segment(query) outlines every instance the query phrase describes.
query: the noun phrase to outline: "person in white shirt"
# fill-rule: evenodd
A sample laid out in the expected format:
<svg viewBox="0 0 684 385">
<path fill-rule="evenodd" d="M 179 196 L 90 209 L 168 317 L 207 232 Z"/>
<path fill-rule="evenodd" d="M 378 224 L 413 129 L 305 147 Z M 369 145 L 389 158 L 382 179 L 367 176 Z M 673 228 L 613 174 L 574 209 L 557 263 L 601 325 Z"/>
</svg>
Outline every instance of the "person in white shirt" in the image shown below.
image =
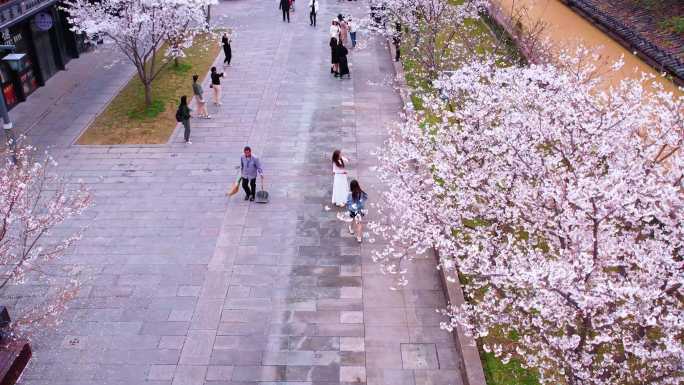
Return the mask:
<svg viewBox="0 0 684 385">
<path fill-rule="evenodd" d="M 355 22 L 353 22 L 351 17 L 349 17 L 347 23 L 349 30 L 350 35 L 352 44 L 352 48 L 355 48 L 356 44 L 356 35 L 357 27 Z"/>
<path fill-rule="evenodd" d="M 310 18 L 310 25 L 315 27 L 316 25 L 316 17 L 318 12 L 319 6 L 319 1 L 317 0 L 309 0 L 309 4 L 308 5 L 310 12 L 309 16 Z"/>
<path fill-rule="evenodd" d="M 330 29 L 330 37 L 332 38 L 339 39 L 339 34 L 340 30 L 338 22 L 336 19 L 333 19 L 332 22 Z"/>
<path fill-rule="evenodd" d="M 341 151 L 338 149 L 333 152 L 332 159 L 333 186 L 332 203 L 339 207 L 345 207 L 349 192 L 346 166 L 349 162 L 348 159 L 341 155 Z"/>
</svg>

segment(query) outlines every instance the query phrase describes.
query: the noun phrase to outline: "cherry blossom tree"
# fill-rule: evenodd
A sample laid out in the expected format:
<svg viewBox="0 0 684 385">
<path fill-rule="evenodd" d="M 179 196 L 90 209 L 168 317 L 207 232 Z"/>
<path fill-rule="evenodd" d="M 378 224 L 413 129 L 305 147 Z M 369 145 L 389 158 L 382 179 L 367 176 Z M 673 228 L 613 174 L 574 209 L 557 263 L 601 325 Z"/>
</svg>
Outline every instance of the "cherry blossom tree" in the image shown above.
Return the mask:
<svg viewBox="0 0 684 385">
<path fill-rule="evenodd" d="M 69 21 L 77 32 L 105 35 L 110 38 L 124 55 L 135 65 L 139 79 L 144 86 L 146 107 L 152 104 L 152 83 L 168 63 L 172 59 L 183 55 L 183 48 L 189 46 L 195 31 L 206 28 L 205 8 L 217 2 L 214 0 L 100 0 L 95 2 L 88 0 L 66 0 L 65 9 L 69 15 Z M 165 43 L 169 44 L 166 53 L 159 53 Z"/>
<path fill-rule="evenodd" d="M 25 338 L 60 322 L 61 313 L 69 302 L 78 292 L 81 283 L 74 271 L 51 264 L 80 238 L 80 231 L 70 232 L 59 226 L 70 218 L 78 216 L 91 204 L 92 197 L 84 185 L 70 186 L 52 172 L 55 162 L 48 156 L 37 160 L 34 148 L 19 145 L 12 153 L 0 151 L 2 162 L 0 166 L 0 295 L 12 314 L 11 337 Z M 35 284 L 35 282 L 54 284 L 47 293 L 41 292 L 37 295 L 27 294 L 27 283 Z"/>
<path fill-rule="evenodd" d="M 472 32 L 475 21 L 479 19 L 479 12 L 488 6 L 489 0 L 466 0 L 457 3 L 447 0 L 390 0 L 385 3 L 387 17 L 391 21 L 386 32 L 392 36 L 399 34 L 407 49 L 403 50 L 402 54 L 419 64 L 411 68 L 412 74 L 420 80 L 431 81 L 437 78 L 443 70 L 453 70 L 453 65 L 458 62 L 466 53 L 470 54 L 480 42 L 478 34 Z M 467 19 L 471 19 L 471 24 L 463 23 Z M 397 32 L 397 26 L 402 30 Z"/>
<path fill-rule="evenodd" d="M 490 3 L 488 13 L 509 35 L 503 38 L 497 39 L 494 51 L 499 52 L 504 48 L 506 44 L 514 43 L 518 51 L 523 55 L 525 59 L 534 63 L 539 64 L 547 62 L 554 59 L 552 46 L 547 36 L 549 23 L 542 18 L 533 16 L 529 8 L 529 4 L 520 4 L 513 0 L 507 10 L 503 9 L 499 3 Z"/>
<path fill-rule="evenodd" d="M 526 367 L 536 368 L 542 384 L 600 385 L 617 384 L 681 384 L 684 379 L 684 198 L 682 194 L 684 125 L 684 99 L 665 92 L 646 75 L 642 79 L 626 80 L 607 90 L 582 48 L 577 53 L 560 55 L 559 66 L 548 64 L 501 68 L 492 61 L 464 63 L 453 75 L 438 82 L 456 108 L 446 109 L 439 98 L 425 102 L 438 121 L 426 121 L 414 116 L 393 130 L 381 156 L 379 174 L 388 187 L 379 209 L 380 219 L 371 228 L 387 240 L 387 246 L 374 257 L 386 273 L 396 274 L 404 284 L 403 264 L 435 248 L 452 281 L 460 281 L 468 300 L 465 305 L 447 309 L 452 321 L 442 326 L 450 330 L 459 324 L 477 338 L 494 334 L 512 337 L 508 342 L 483 346 L 505 361 L 515 356 Z"/>
</svg>

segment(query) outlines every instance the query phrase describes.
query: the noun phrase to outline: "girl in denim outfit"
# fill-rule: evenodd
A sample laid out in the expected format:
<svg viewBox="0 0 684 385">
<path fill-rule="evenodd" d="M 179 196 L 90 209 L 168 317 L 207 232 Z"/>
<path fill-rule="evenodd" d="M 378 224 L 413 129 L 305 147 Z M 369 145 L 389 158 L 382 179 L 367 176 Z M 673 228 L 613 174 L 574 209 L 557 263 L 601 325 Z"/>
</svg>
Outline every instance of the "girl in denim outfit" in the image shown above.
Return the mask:
<svg viewBox="0 0 684 385">
<path fill-rule="evenodd" d="M 352 180 L 350 183 L 350 192 L 347 199 L 347 208 L 352 221 L 348 228 L 350 233 L 355 235 L 358 243 L 362 243 L 363 227 L 362 219 L 366 212 L 365 207 L 365 203 L 368 199 L 368 195 L 362 190 L 357 180 Z"/>
</svg>

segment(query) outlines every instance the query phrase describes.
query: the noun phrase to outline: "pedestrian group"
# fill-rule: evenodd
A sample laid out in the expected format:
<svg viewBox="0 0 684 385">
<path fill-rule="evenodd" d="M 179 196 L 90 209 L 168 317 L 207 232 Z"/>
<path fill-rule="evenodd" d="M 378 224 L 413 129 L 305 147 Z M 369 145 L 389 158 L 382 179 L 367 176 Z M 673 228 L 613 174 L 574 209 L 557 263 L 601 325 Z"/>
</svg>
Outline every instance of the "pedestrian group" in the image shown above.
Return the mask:
<svg viewBox="0 0 684 385">
<path fill-rule="evenodd" d="M 349 222 L 348 229 L 350 233 L 356 237 L 357 242 L 361 243 L 363 236 L 363 218 L 366 212 L 365 204 L 368 199 L 367 193 L 362 190 L 358 181 L 353 179 L 349 184 L 347 179 L 349 159 L 342 155 L 341 150 L 335 150 L 332 155 L 332 167 L 333 179 L 332 202 L 335 206 L 346 209 Z M 345 75 L 350 79 L 350 75 L 347 58 L 348 52 L 346 45 L 350 38 L 352 48 L 356 46 L 356 26 L 351 17 L 345 18 L 341 14 L 332 21 L 330 29 L 330 42 L 332 63 L 331 72 L 342 80 Z M 245 200 L 254 201 L 257 192 L 256 187 L 256 180 L 259 175 L 263 183 L 263 170 L 260 159 L 252 154 L 250 146 L 245 146 L 239 164 L 241 186 L 245 193 Z M 180 103 L 176 112 L 176 120 L 184 125 L 184 140 L 186 144 L 191 144 L 190 137 L 190 121 L 192 109 L 188 105 L 187 96 L 183 95 L 180 99 Z M 192 87 L 197 106 L 198 117 L 210 119 L 202 86 L 199 81 L 199 77 L 196 73 L 192 78 Z M 210 74 L 210 86 L 213 92 L 213 101 L 215 106 L 221 106 L 221 80 L 224 76 L 223 72 L 219 73 L 216 67 L 211 67 Z M 224 53 L 224 66 L 230 66 L 232 56 L 231 39 L 227 34 L 223 34 L 221 41 Z M 289 13 L 294 10 L 294 0 L 278 0 L 283 16 L 283 20 L 289 22 Z M 318 0 L 308 0 L 310 26 L 316 26 L 316 16 L 319 9 Z"/>
<path fill-rule="evenodd" d="M 348 43 L 348 38 L 351 38 L 351 44 L 353 49 L 356 45 L 356 26 L 351 17 L 345 19 L 343 15 L 339 14 L 336 19 L 332 20 L 330 28 L 330 39 L 329 44 L 331 51 L 331 73 L 342 80 L 346 76 L 347 80 L 351 78 L 347 56 L 349 52 L 346 46 Z"/>
</svg>

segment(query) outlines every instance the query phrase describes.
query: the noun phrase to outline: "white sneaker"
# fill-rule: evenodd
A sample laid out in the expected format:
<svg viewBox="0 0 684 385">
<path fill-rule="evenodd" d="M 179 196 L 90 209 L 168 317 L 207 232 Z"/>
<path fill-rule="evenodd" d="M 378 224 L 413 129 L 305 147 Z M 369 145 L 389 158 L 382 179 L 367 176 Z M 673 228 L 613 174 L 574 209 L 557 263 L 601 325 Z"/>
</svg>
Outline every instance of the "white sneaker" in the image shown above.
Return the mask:
<svg viewBox="0 0 684 385">
<path fill-rule="evenodd" d="M 192 144 L 192 142 L 191 141 L 187 141 L 184 143 L 188 144 Z"/>
<path fill-rule="evenodd" d="M 209 119 L 211 119 L 211 117 L 212 116 L 208 115 L 204 118 Z"/>
<path fill-rule="evenodd" d="M 358 237 L 356 238 L 358 243 L 362 243 L 362 238 L 360 237 Z"/>
</svg>

